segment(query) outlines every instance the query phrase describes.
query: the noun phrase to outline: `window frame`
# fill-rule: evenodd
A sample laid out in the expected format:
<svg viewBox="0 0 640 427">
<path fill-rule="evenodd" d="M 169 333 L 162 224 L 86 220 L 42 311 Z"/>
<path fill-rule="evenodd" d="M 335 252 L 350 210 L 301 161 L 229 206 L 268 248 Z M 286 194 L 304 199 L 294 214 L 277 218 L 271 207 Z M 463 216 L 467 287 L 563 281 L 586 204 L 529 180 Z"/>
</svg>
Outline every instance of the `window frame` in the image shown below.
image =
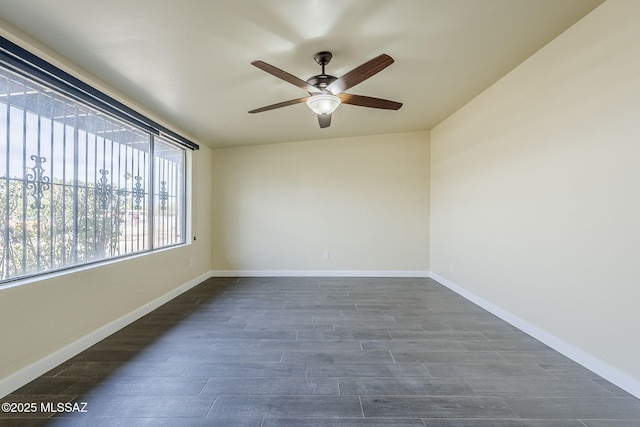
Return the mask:
<svg viewBox="0 0 640 427">
<path fill-rule="evenodd" d="M 0 36 L 0 67 L 63 95 L 87 107 L 97 110 L 114 119 L 125 123 L 149 136 L 149 223 L 156 221 L 156 215 L 161 207 L 155 206 L 159 189 L 153 187 L 158 177 L 154 168 L 156 157 L 155 146 L 157 142 L 170 145 L 182 150 L 181 180 L 178 184 L 182 192 L 181 197 L 182 215 L 180 227 L 181 241 L 160 246 L 155 246 L 156 238 L 152 224 L 148 239 L 148 248 L 136 251 L 56 268 L 0 279 L 0 289 L 17 285 L 21 282 L 58 274 L 71 270 L 89 268 L 94 265 L 109 263 L 121 259 L 135 257 L 191 243 L 188 237 L 190 224 L 191 198 L 189 194 L 190 151 L 200 149 L 197 144 L 161 125 L 48 62 L 6 39 Z M 7 180 L 13 179 L 8 176 Z"/>
</svg>

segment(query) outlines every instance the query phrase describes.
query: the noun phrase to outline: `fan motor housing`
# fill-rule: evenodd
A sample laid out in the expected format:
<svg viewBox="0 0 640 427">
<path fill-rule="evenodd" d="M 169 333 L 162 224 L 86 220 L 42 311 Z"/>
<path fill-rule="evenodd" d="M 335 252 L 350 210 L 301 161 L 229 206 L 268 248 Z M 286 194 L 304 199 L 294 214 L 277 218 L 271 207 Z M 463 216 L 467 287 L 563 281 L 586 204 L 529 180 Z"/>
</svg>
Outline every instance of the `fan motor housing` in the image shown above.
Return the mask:
<svg viewBox="0 0 640 427">
<path fill-rule="evenodd" d="M 310 77 L 306 82 L 313 86 L 323 90 L 337 79 L 335 76 L 326 74 L 321 74 Z"/>
</svg>

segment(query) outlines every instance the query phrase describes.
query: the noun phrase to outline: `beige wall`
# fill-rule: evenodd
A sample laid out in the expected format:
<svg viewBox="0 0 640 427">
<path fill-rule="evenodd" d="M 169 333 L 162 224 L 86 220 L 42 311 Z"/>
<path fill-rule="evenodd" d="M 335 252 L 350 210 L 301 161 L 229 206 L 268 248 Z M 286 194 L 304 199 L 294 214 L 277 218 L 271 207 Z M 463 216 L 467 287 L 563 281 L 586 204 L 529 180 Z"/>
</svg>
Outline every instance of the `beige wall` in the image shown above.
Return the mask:
<svg viewBox="0 0 640 427">
<path fill-rule="evenodd" d="M 640 323 L 640 261 L 640 24 L 640 1 L 608 1 L 432 131 L 431 220 L 431 271 L 520 318 L 617 371 L 640 381 L 640 345 L 637 328 Z"/>
<path fill-rule="evenodd" d="M 108 264 L 0 290 L 0 384 L 0 397 L 12 383 L 2 383 L 8 376 L 92 334 L 145 305 L 173 291 L 180 286 L 209 272 L 211 268 L 211 229 L 209 213 L 211 209 L 211 150 L 204 147 L 192 155 L 193 171 L 194 224 L 192 229 L 197 235 L 197 240 L 189 245 Z"/>
<path fill-rule="evenodd" d="M 213 266 L 215 270 L 288 271 L 428 271 L 429 171 L 429 132 L 397 134 L 219 149 L 214 150 Z M 324 251 L 330 252 L 328 260 L 322 257 Z"/>
</svg>

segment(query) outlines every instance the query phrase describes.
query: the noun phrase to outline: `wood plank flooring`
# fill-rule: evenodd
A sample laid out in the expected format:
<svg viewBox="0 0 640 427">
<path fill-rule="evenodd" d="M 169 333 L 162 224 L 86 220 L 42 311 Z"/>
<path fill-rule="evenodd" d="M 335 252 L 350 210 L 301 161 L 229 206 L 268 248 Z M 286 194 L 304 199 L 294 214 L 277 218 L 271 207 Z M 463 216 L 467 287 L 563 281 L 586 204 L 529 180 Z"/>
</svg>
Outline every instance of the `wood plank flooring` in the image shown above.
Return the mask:
<svg viewBox="0 0 640 427">
<path fill-rule="evenodd" d="M 6 397 L 0 403 L 33 403 L 33 413 L 0 412 L 0 426 L 149 426 L 340 427 L 383 426 L 410 427 L 640 427 L 640 404 L 639 400 L 430 279 L 390 278 L 212 278 L 201 284 Z"/>
</svg>

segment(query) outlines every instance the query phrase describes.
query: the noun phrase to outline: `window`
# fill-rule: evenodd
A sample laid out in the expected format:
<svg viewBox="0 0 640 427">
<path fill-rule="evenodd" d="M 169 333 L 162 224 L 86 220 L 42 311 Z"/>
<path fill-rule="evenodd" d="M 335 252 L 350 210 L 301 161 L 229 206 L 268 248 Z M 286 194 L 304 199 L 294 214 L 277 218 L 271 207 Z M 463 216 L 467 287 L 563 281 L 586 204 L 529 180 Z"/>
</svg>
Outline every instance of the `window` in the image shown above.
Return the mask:
<svg viewBox="0 0 640 427">
<path fill-rule="evenodd" d="M 184 150 L 156 138 L 154 145 L 154 207 L 154 247 L 161 247 L 180 243 L 184 243 L 184 228 L 185 218 L 184 213 L 185 154 Z"/>
<path fill-rule="evenodd" d="M 153 122 L 125 108 L 114 100 L 98 92 L 98 100 L 78 95 L 79 82 L 49 64 L 45 76 L 30 73 L 16 58 L 15 52 L 26 53 L 3 39 L 3 49 L 7 46 L 14 49 L 0 57 L 0 237 L 0 283 L 28 276 L 94 262 L 153 250 L 186 242 L 185 153 L 184 141 Z M 63 85 L 57 84 L 61 75 L 68 78 Z M 57 72 L 55 79 L 48 78 Z M 198 149 L 192 142 L 190 148 Z"/>
</svg>

